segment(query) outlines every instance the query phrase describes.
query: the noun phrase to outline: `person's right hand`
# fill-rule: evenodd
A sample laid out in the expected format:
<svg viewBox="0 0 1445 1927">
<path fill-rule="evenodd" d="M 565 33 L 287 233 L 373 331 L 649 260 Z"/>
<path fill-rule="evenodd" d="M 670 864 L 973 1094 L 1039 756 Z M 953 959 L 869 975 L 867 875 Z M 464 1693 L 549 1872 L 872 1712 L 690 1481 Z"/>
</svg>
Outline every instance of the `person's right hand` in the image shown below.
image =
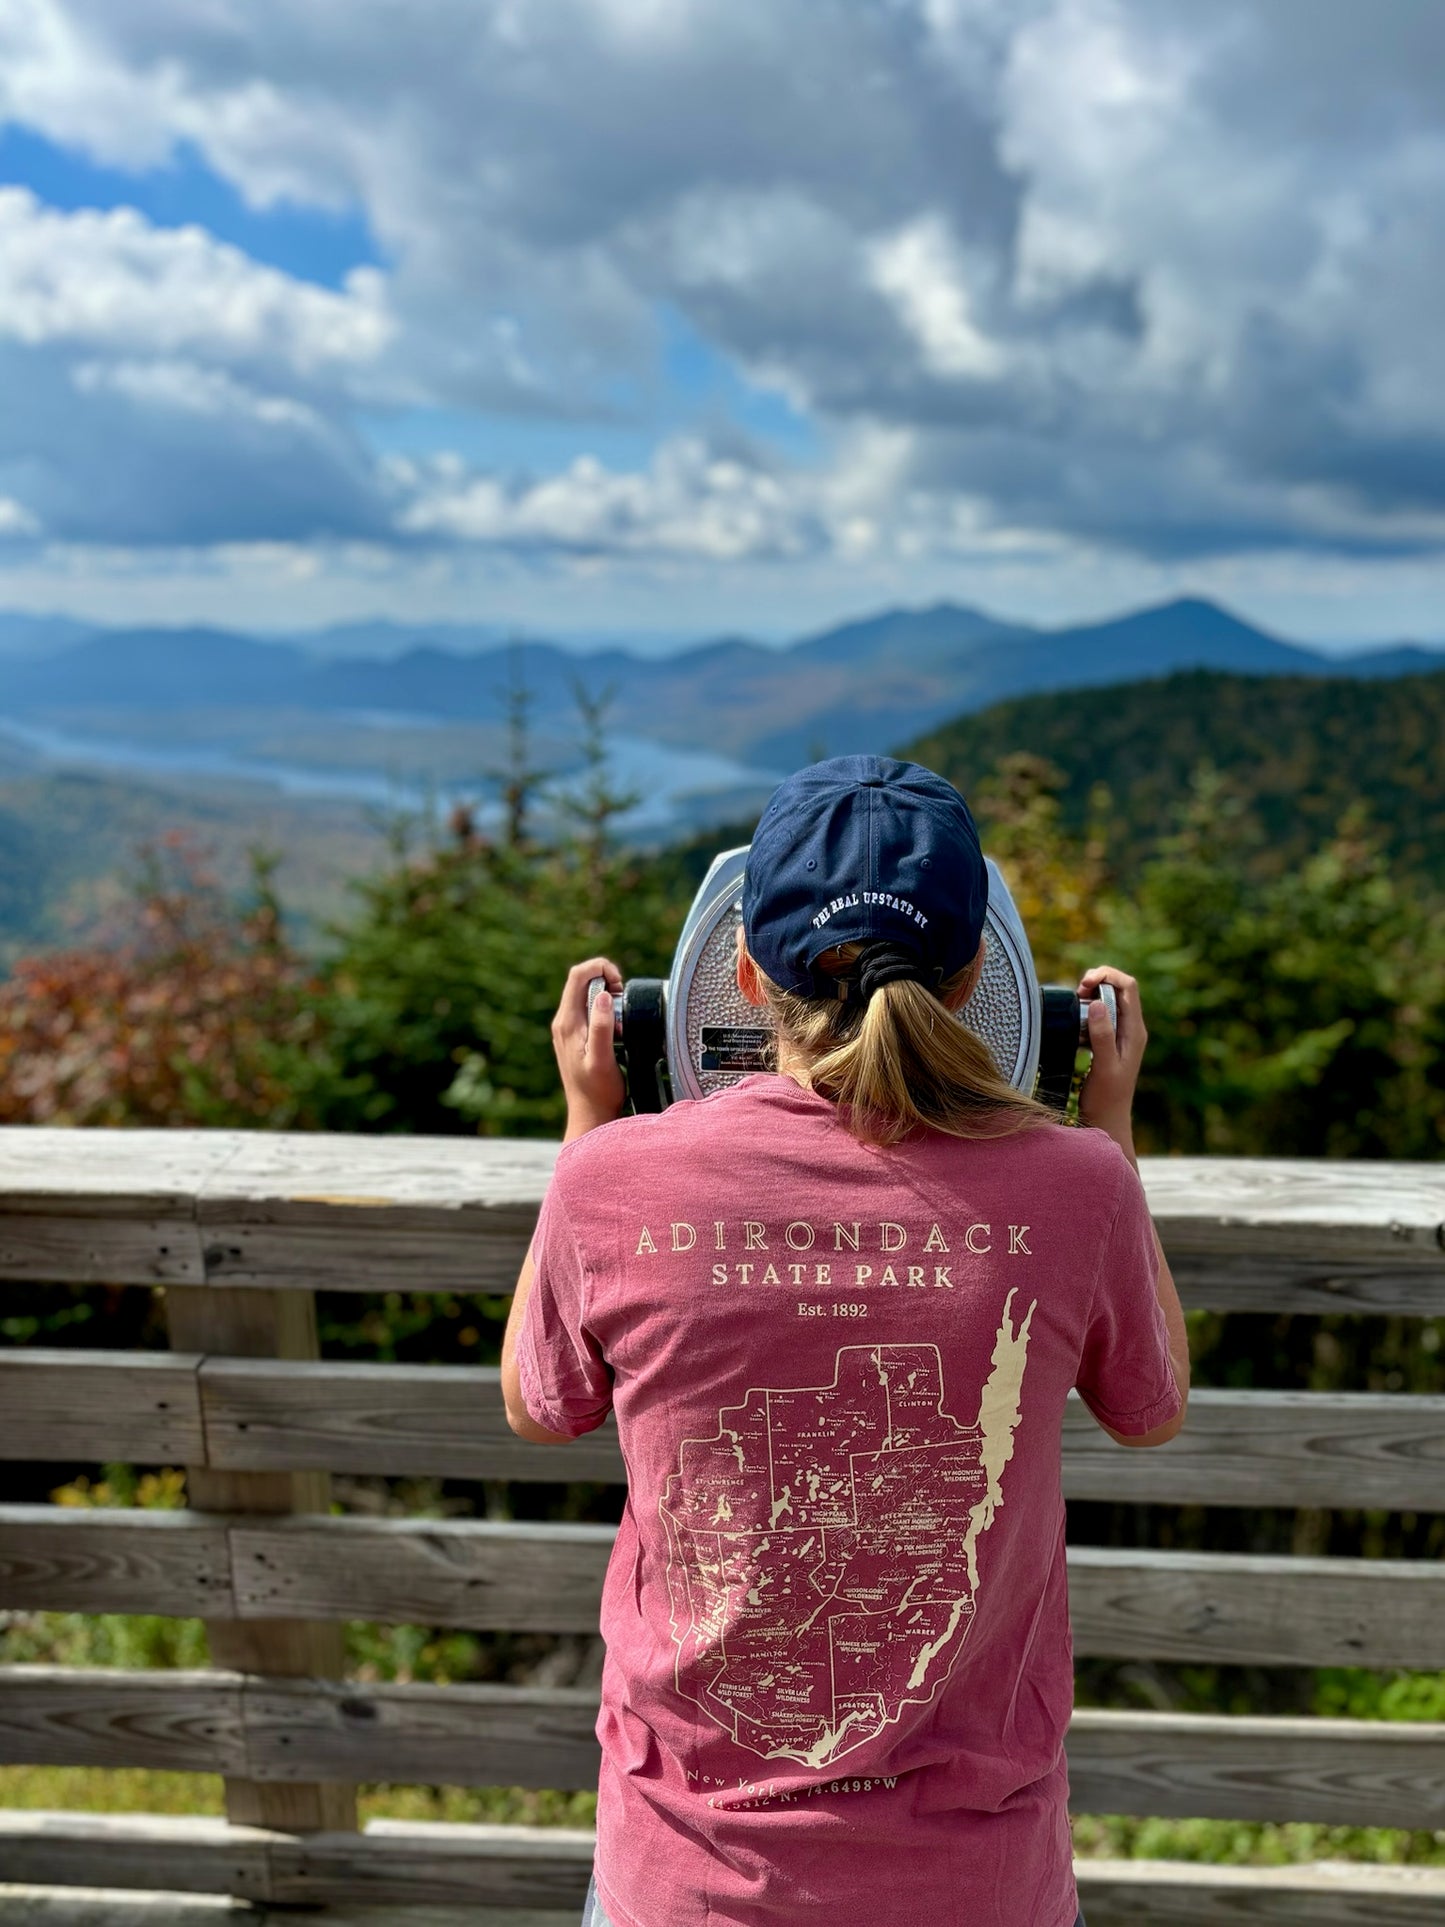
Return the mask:
<svg viewBox="0 0 1445 1927">
<path fill-rule="evenodd" d="M 571 967 L 551 1027 L 553 1045 L 567 1101 L 565 1143 L 602 1124 L 620 1117 L 626 1100 L 623 1080 L 616 1058 L 613 1035 L 614 995 L 623 989 L 622 973 L 610 959 L 595 956 Z M 588 983 L 601 976 L 607 985 L 588 1012 Z"/>
<path fill-rule="evenodd" d="M 1091 999 L 1088 1011 L 1089 1042 L 1093 1062 L 1080 1090 L 1079 1107 L 1081 1123 L 1105 1130 L 1133 1159 L 1132 1104 L 1147 1040 L 1138 984 L 1134 978 L 1109 965 L 1099 965 L 1082 974 L 1078 994 Z M 1101 983 L 1113 985 L 1117 1002 L 1117 1028 L 1111 1028 L 1106 1008 L 1095 992 Z"/>
</svg>

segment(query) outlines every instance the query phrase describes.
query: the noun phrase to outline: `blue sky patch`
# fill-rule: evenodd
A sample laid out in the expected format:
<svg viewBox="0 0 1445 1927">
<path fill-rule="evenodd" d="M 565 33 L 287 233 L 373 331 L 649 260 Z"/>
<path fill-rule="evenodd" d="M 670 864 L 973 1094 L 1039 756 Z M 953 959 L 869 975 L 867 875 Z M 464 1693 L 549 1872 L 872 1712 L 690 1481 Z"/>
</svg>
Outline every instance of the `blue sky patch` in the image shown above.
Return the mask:
<svg viewBox="0 0 1445 1927">
<path fill-rule="evenodd" d="M 710 344 L 676 308 L 659 303 L 658 318 L 662 331 L 667 385 L 672 394 L 690 403 L 693 416 L 709 414 L 736 424 L 796 460 L 804 461 L 818 454 L 817 435 L 812 421 L 794 409 L 782 393 L 747 382 L 730 360 Z"/>
<path fill-rule="evenodd" d="M 563 412 L 553 415 L 493 414 L 437 408 L 363 412 L 358 424 L 376 449 L 419 458 L 442 452 L 455 453 L 480 470 L 534 475 L 565 469 L 582 452 L 619 471 L 645 467 L 664 438 L 693 432 L 711 440 L 731 434 L 759 442 L 797 465 L 820 459 L 819 437 L 812 422 L 797 413 L 780 393 L 751 384 L 672 307 L 658 305 L 659 356 L 650 380 L 620 379 L 611 385 L 597 413 L 581 417 Z"/>
<path fill-rule="evenodd" d="M 361 209 L 338 213 L 283 201 L 263 210 L 250 207 L 232 185 L 210 167 L 191 143 L 180 143 L 168 164 L 136 172 L 96 162 L 75 149 L 64 147 L 17 123 L 0 127 L 0 184 L 27 186 L 42 201 L 60 210 L 134 208 L 160 228 L 199 225 L 258 261 L 296 278 L 338 289 L 351 268 L 386 263 Z"/>
</svg>

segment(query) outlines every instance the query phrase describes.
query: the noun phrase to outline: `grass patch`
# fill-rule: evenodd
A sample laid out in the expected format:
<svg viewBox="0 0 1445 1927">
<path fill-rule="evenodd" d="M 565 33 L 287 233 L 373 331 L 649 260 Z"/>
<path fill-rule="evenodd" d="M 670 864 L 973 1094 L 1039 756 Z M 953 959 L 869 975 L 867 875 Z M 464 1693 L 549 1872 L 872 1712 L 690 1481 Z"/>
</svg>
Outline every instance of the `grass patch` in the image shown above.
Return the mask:
<svg viewBox="0 0 1445 1927">
<path fill-rule="evenodd" d="M 1164 1820 L 1113 1815 L 1080 1815 L 1073 1818 L 1074 1847 L 1078 1858 L 1162 1859 L 1215 1865 L 1280 1866 L 1329 1860 L 1445 1867 L 1445 1831 L 1361 1828 L 1294 1823 L 1276 1824 L 1214 1820 Z"/>
<path fill-rule="evenodd" d="M 209 1667 L 208 1645 L 202 1621 L 135 1615 L 89 1615 L 48 1612 L 12 1616 L 4 1634 L 3 1657 L 6 1664 L 39 1664 L 80 1668 L 111 1667 L 126 1670 L 200 1670 Z"/>
<path fill-rule="evenodd" d="M 375 1818 L 472 1824 L 502 1824 L 591 1829 L 596 1824 L 596 1793 L 510 1788 L 478 1789 L 377 1784 L 359 1789 L 358 1808 L 362 1823 Z"/>
<path fill-rule="evenodd" d="M 224 1815 L 223 1782 L 217 1775 L 138 1769 L 107 1769 L 86 1767 L 0 1766 L 0 1808 L 115 1813 L 149 1813 L 159 1815 Z"/>
<path fill-rule="evenodd" d="M 220 1776 L 136 1769 L 0 1766 L 0 1808 L 217 1817 L 225 1815 L 223 1785 Z M 362 1823 L 375 1819 L 588 1828 L 595 1824 L 596 1794 L 589 1792 L 566 1792 L 520 1788 L 465 1788 L 378 1784 L 359 1788 L 358 1811 Z"/>
</svg>

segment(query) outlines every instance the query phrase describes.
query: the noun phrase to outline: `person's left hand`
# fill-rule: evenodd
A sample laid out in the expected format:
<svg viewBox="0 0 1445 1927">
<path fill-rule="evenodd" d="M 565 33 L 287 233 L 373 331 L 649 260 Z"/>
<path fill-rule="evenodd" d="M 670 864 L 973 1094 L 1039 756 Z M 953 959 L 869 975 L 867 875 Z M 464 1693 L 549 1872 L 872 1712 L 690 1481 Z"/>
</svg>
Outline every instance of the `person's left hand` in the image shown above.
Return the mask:
<svg viewBox="0 0 1445 1927">
<path fill-rule="evenodd" d="M 590 958 L 571 967 L 551 1028 L 553 1045 L 567 1100 L 565 1143 L 621 1115 L 626 1091 L 614 1048 L 614 993 L 622 988 L 623 978 L 617 966 L 606 958 Z M 589 981 L 601 975 L 608 988 L 596 997 L 589 1020 L 587 997 Z"/>
<path fill-rule="evenodd" d="M 1132 1107 L 1148 1036 L 1144 1021 L 1139 984 L 1133 977 L 1111 965 L 1098 965 L 1083 973 L 1079 983 L 1079 997 L 1088 999 L 1087 1016 L 1091 1066 L 1079 1093 L 1080 1124 L 1105 1130 L 1133 1162 Z M 1116 1022 L 1113 1026 L 1097 990 L 1105 982 L 1115 988 Z"/>
</svg>

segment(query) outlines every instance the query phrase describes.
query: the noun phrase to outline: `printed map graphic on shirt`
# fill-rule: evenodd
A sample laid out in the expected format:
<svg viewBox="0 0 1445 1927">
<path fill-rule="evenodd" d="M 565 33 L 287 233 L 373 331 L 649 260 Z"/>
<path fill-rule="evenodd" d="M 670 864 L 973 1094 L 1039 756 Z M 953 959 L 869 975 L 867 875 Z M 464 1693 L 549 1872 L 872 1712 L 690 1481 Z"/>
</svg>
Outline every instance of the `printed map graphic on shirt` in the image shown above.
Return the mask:
<svg viewBox="0 0 1445 1927">
<path fill-rule="evenodd" d="M 1012 1290 L 1005 1302 L 976 1424 L 964 1426 L 946 1412 L 942 1358 L 932 1343 L 841 1347 L 831 1383 L 803 1388 L 758 1388 L 721 1413 L 714 1438 L 685 1441 L 659 1506 L 669 1543 L 669 1581 L 678 1688 L 754 1754 L 824 1767 L 878 1736 L 908 1708 L 929 1703 L 957 1660 L 978 1598 L 977 1548 L 1002 1501 L 1001 1475 L 1012 1453 L 1034 1303 L 1017 1326 L 1011 1321 Z"/>
</svg>

